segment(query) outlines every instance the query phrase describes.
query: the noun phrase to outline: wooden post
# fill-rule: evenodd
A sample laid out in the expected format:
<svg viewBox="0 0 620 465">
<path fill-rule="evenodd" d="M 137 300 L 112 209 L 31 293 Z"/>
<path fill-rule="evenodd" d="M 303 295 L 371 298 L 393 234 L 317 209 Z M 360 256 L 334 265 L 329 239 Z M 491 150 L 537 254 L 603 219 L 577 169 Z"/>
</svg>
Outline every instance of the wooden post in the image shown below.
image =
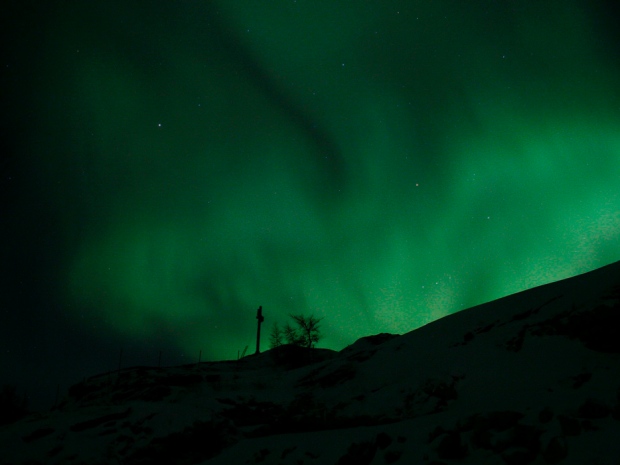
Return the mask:
<svg viewBox="0 0 620 465">
<path fill-rule="evenodd" d="M 264 318 L 262 314 L 262 306 L 259 306 L 256 317 L 258 321 L 257 333 L 256 352 L 254 353 L 259 354 L 260 352 L 260 334 L 261 324 L 264 320 Z"/>
</svg>

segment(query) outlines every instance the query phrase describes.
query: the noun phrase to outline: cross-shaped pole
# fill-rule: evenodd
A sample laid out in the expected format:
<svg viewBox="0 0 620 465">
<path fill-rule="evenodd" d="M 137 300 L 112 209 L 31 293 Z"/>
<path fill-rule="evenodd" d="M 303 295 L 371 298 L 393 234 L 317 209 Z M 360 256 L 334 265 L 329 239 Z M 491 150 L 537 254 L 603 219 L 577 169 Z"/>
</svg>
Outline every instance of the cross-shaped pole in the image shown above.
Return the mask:
<svg viewBox="0 0 620 465">
<path fill-rule="evenodd" d="M 261 324 L 264 320 L 264 318 L 262 315 L 262 306 L 259 306 L 256 317 L 258 321 L 257 335 L 256 350 L 256 354 L 260 354 L 260 334 Z"/>
</svg>

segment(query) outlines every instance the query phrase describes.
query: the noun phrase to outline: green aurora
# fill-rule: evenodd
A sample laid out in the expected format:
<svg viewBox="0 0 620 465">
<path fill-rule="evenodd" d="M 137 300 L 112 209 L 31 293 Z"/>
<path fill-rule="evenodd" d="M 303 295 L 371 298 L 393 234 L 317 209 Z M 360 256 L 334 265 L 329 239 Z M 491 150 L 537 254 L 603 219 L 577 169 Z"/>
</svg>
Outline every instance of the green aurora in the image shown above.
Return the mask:
<svg viewBox="0 0 620 465">
<path fill-rule="evenodd" d="M 617 44 L 596 1 L 521 2 L 276 0 L 265 2 L 241 1 L 125 2 L 69 2 L 47 11 L 28 90 L 33 109 L 23 147 L 29 179 L 53 216 L 58 259 L 44 268 L 69 319 L 87 322 L 90 332 L 142 341 L 164 337 L 185 353 L 213 360 L 232 358 L 246 345 L 253 347 L 258 305 L 264 306 L 266 332 L 274 321 L 284 322 L 290 312 L 323 316 L 321 347 L 340 349 L 360 337 L 381 332 L 404 333 L 459 310 L 620 260 L 620 63 Z"/>
</svg>

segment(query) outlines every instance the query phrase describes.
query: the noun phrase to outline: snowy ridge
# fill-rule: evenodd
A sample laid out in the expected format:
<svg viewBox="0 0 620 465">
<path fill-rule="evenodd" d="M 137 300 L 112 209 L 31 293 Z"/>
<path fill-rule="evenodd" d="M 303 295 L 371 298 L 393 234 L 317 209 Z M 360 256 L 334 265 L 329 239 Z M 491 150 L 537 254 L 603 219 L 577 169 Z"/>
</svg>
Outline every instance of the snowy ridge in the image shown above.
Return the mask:
<svg viewBox="0 0 620 465">
<path fill-rule="evenodd" d="M 579 276 L 522 292 L 446 317 L 402 336 L 383 334 L 362 338 L 340 352 L 285 346 L 237 361 L 213 362 L 167 368 L 135 367 L 88 379 L 71 387 L 68 397 L 53 411 L 31 415 L 14 424 L 0 427 L 0 464 L 268 464 L 333 464 L 337 465 L 422 464 L 620 464 L 620 262 Z"/>
</svg>

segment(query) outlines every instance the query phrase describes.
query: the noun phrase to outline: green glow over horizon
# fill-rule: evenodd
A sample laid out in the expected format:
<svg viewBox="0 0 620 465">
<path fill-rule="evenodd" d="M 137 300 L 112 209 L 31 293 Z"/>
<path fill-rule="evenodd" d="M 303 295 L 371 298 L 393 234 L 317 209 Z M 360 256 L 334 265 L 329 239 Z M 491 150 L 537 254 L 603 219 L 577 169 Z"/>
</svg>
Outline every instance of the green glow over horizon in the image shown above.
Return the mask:
<svg viewBox="0 0 620 465">
<path fill-rule="evenodd" d="M 37 121 L 53 143 L 31 141 L 38 179 L 62 212 L 71 245 L 60 277 L 67 308 L 103 331 L 145 340 L 160 334 L 171 338 L 188 354 L 203 349 L 210 359 L 233 358 L 246 344 L 253 348 L 256 309 L 262 304 L 265 317 L 264 348 L 270 324 L 296 312 L 323 317 L 321 347 L 340 349 L 360 337 L 381 332 L 404 333 L 459 310 L 596 268 L 620 259 L 620 102 L 618 65 L 604 47 L 586 1 L 550 2 L 555 6 L 479 3 L 374 1 L 367 2 L 279 1 L 265 6 L 258 2 L 187 2 L 147 9 L 118 2 L 75 6 L 59 14 L 48 32 L 47 78 L 38 91 L 47 110 Z"/>
</svg>

